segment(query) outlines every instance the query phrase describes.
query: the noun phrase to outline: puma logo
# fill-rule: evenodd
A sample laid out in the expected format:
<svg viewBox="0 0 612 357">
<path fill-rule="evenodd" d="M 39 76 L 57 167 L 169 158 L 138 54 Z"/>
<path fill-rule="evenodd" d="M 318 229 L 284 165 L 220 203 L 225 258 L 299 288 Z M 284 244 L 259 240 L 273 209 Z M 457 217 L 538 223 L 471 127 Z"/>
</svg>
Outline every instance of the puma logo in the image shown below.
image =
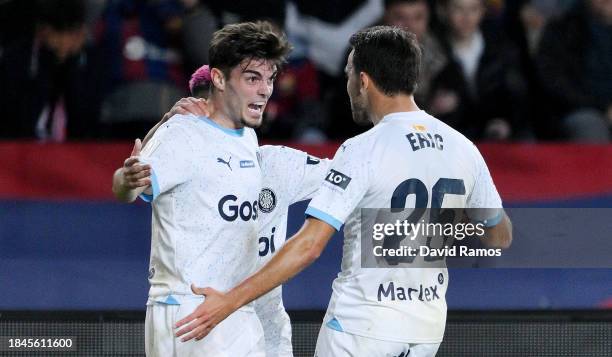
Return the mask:
<svg viewBox="0 0 612 357">
<path fill-rule="evenodd" d="M 217 162 L 220 163 L 226 164 L 231 171 L 232 171 L 231 164 L 230 166 L 231 159 L 231 155 L 230 158 L 226 161 L 221 158 L 217 158 Z"/>
</svg>

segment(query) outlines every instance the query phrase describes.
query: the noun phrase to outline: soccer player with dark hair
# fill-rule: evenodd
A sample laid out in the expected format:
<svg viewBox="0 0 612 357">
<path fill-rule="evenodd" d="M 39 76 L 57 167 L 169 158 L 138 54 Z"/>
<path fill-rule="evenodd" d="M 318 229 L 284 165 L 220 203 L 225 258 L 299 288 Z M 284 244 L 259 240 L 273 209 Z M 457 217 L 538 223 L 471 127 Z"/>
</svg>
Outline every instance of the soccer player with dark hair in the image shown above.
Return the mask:
<svg viewBox="0 0 612 357">
<path fill-rule="evenodd" d="M 259 196 L 259 233 L 258 237 L 259 250 L 251 253 L 258 255 L 258 267 L 264 266 L 285 242 L 289 207 L 291 204 L 312 198 L 329 168 L 331 161 L 311 156 L 302 151 L 283 146 L 265 145 L 259 148 L 258 157 L 262 173 L 262 189 Z M 282 286 L 278 286 L 252 303 L 263 327 L 266 357 L 293 357 L 291 322 L 283 304 L 282 295 Z M 190 114 L 207 116 L 212 109 L 206 100 L 210 94 L 211 85 L 210 68 L 207 64 L 193 72 L 189 85 L 190 91 L 195 97 L 181 99 L 147 135 L 143 142 L 144 146 L 157 129 L 170 117 L 175 114 Z M 194 292 L 199 293 L 200 288 L 194 288 Z"/>
<path fill-rule="evenodd" d="M 230 313 L 292 277 L 318 258 L 331 236 L 344 224 L 344 246 L 342 270 L 334 282 L 331 300 L 318 338 L 316 356 L 434 356 L 443 337 L 446 317 L 445 293 L 448 282 L 448 272 L 444 266 L 425 268 L 383 265 L 375 269 L 361 268 L 361 209 L 401 209 L 413 205 L 423 215 L 426 208 L 493 208 L 484 211 L 492 216 L 477 217 L 485 227 L 485 245 L 502 248 L 509 246 L 512 238 L 510 221 L 501 208 L 501 201 L 482 156 L 470 141 L 453 129 L 419 109 L 413 99 L 420 59 L 420 50 L 415 36 L 399 28 L 374 27 L 356 33 L 349 41 L 352 47 L 345 71 L 348 77 L 347 88 L 355 121 L 366 121 L 374 124 L 374 128 L 343 143 L 335 155 L 330 170 L 306 212 L 309 217 L 304 225 L 262 269 L 229 291 L 205 288 L 206 301 L 198 311 L 179 321 L 179 334 L 191 338 L 202 338 Z"/>
<path fill-rule="evenodd" d="M 174 326 L 178 320 L 198 309 L 204 298 L 196 293 L 195 287 L 212 285 L 228 290 L 254 271 L 257 263 L 259 199 L 262 184 L 256 135 L 253 129 L 261 124 L 263 111 L 273 89 L 273 81 L 290 48 L 284 36 L 273 30 L 268 23 L 260 22 L 228 25 L 215 33 L 210 48 L 210 97 L 211 109 L 208 116 L 176 115 L 161 125 L 140 153 L 140 142 L 136 142 L 132 155 L 114 175 L 113 190 L 119 200 L 132 203 L 138 195 L 152 203 L 152 236 L 149 275 L 150 288 L 145 326 L 146 354 L 153 356 L 265 356 L 262 327 L 251 306 L 246 306 L 233 313 L 206 339 L 183 342 L 176 338 Z"/>
</svg>

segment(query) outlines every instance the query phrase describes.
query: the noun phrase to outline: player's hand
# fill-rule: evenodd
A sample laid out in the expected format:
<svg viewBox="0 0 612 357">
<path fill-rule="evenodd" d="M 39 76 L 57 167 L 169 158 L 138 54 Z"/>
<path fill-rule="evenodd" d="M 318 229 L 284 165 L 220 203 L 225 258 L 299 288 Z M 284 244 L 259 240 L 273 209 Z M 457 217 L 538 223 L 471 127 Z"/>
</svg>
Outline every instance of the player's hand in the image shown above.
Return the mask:
<svg viewBox="0 0 612 357">
<path fill-rule="evenodd" d="M 185 115 L 192 114 L 200 116 L 208 116 L 209 114 L 208 108 L 206 100 L 201 98 L 187 97 L 179 100 L 171 109 L 168 113 L 166 113 L 162 119 L 162 122 L 164 122 L 174 115 L 177 114 Z"/>
<path fill-rule="evenodd" d="M 139 158 L 142 145 L 140 139 L 136 139 L 130 156 L 124 163 L 122 173 L 122 185 L 129 189 L 133 189 L 147 186 L 151 184 L 150 175 L 151 177 L 151 169 L 150 165 L 141 165 Z"/>
<path fill-rule="evenodd" d="M 175 337 L 185 336 L 180 340 L 185 342 L 194 338 L 197 340 L 204 338 L 215 326 L 236 310 L 233 306 L 228 295 L 211 288 L 198 288 L 192 285 L 192 291 L 196 294 L 205 296 L 205 301 L 196 308 L 194 312 L 184 318 L 176 323 L 175 328 L 180 330 L 176 332 Z"/>
</svg>

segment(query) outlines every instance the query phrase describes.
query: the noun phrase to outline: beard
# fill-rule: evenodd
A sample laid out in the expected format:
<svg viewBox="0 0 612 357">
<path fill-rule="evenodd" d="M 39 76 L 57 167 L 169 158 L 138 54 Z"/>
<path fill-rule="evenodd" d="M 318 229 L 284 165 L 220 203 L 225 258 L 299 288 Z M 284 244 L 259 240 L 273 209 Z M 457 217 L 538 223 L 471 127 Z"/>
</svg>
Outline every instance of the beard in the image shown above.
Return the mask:
<svg viewBox="0 0 612 357">
<path fill-rule="evenodd" d="M 351 107 L 352 117 L 354 122 L 359 125 L 366 125 L 371 123 L 368 113 L 365 108 L 365 107 L 356 103 L 351 102 Z"/>
</svg>

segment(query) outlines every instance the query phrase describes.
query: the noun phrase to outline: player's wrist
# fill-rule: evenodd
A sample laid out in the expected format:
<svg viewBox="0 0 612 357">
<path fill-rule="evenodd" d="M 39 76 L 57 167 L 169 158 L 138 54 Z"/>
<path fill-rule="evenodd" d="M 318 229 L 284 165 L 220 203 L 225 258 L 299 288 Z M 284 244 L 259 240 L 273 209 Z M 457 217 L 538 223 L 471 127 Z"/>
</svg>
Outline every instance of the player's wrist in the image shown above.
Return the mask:
<svg viewBox="0 0 612 357">
<path fill-rule="evenodd" d="M 226 295 L 226 297 L 232 310 L 232 312 L 237 310 L 248 303 L 249 302 L 246 298 L 246 294 L 242 294 L 238 291 L 240 287 L 236 287 L 228 292 Z"/>
</svg>

